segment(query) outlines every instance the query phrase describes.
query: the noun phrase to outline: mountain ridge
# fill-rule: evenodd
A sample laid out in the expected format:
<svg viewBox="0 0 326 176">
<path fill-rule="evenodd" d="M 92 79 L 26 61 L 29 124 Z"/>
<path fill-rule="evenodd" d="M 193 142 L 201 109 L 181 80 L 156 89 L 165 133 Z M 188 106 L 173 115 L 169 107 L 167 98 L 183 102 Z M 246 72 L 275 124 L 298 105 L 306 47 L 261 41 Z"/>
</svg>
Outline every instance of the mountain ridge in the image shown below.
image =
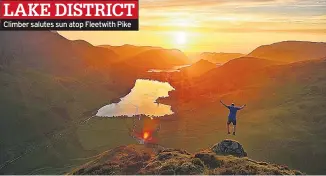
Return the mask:
<svg viewBox="0 0 326 176">
<path fill-rule="evenodd" d="M 234 53 L 216 52 L 204 52 L 199 55 L 199 59 L 207 60 L 213 63 L 218 64 L 222 64 L 227 62 L 233 59 L 245 56 L 245 54 L 239 53 Z"/>
<path fill-rule="evenodd" d="M 144 144 L 144 146 L 140 145 L 135 145 L 121 146 L 103 153 L 94 160 L 72 171 L 69 175 L 120 175 L 128 174 L 163 175 L 199 175 L 203 174 L 208 175 L 232 175 L 236 174 L 247 175 L 259 174 L 268 175 L 278 175 L 282 174 L 289 175 L 301 175 L 301 171 L 292 170 L 285 166 L 256 161 L 249 159 L 241 144 L 237 141 L 226 139 L 214 145 L 209 149 L 204 149 L 192 154 L 182 149 L 167 148 L 157 145 Z"/>
<path fill-rule="evenodd" d="M 210 71 L 217 67 L 217 65 L 206 60 L 202 59 L 187 67 L 181 68 L 180 71 L 181 73 L 186 75 L 190 77 L 197 77 Z"/>
<path fill-rule="evenodd" d="M 268 45 L 264 45 L 260 46 L 252 51 L 252 52 L 248 54 L 248 56 L 261 58 L 279 61 L 288 62 L 293 62 L 305 60 L 318 59 L 322 58 L 326 56 L 326 43 L 324 42 L 319 42 L 297 41 L 281 41 L 283 42 L 279 42 Z"/>
</svg>

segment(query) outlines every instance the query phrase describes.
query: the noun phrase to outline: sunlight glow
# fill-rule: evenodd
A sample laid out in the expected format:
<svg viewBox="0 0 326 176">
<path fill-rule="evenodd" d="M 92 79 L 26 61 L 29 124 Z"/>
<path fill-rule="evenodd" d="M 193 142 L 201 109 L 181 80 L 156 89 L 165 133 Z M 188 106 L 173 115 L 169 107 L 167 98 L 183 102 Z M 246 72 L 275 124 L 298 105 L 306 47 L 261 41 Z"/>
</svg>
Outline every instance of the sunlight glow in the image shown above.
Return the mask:
<svg viewBox="0 0 326 176">
<path fill-rule="evenodd" d="M 185 32 L 176 32 L 174 38 L 175 36 L 175 40 L 176 44 L 182 45 L 186 44 L 187 40 L 187 36 Z"/>
<path fill-rule="evenodd" d="M 140 30 L 136 32 L 129 32 L 119 31 L 115 32 L 105 31 L 60 31 L 59 33 L 71 40 L 85 40 L 94 45 L 121 45 L 128 44 L 140 46 L 157 46 L 165 48 L 175 48 L 189 53 L 200 52 L 238 52 L 246 54 L 259 46 L 282 41 L 295 40 L 305 41 L 326 42 L 326 35 L 325 31 L 326 27 L 325 18 L 326 20 L 325 10 L 326 4 L 325 0 L 235 0 L 231 1 L 223 0 L 204 0 L 200 1 L 188 0 L 183 1 L 163 0 L 144 0 L 139 3 L 141 3 L 140 14 L 141 12 Z M 198 37 L 193 35 L 198 33 Z"/>
</svg>

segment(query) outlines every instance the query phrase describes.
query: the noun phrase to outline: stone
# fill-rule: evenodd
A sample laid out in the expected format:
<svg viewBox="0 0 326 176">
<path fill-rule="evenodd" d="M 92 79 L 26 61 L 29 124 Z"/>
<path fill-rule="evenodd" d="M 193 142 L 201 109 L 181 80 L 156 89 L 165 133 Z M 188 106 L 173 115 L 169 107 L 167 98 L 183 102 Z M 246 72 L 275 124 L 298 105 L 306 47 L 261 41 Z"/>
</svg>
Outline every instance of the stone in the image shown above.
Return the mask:
<svg viewBox="0 0 326 176">
<path fill-rule="evenodd" d="M 228 139 L 226 139 L 216 144 L 210 149 L 217 154 L 222 155 L 232 155 L 238 157 L 246 157 L 247 155 L 247 154 L 244 149 L 240 143 L 234 140 Z"/>
</svg>

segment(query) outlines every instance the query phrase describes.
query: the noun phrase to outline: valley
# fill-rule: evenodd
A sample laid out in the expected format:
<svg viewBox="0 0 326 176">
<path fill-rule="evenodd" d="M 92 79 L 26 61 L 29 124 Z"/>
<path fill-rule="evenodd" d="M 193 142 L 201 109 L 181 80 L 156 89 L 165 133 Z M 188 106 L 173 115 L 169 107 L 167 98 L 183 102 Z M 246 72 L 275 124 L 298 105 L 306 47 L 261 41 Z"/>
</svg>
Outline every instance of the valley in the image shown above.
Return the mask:
<svg viewBox="0 0 326 176">
<path fill-rule="evenodd" d="M 133 124 L 133 116 L 142 114 L 157 116 L 152 120 L 142 115 L 138 123 L 149 126 L 153 123 L 160 124 L 161 128 L 155 137 L 159 145 L 195 152 L 225 138 L 232 138 L 244 145 L 249 155 L 252 159 L 287 165 L 292 168 L 311 174 L 321 174 L 326 172 L 324 165 L 326 153 L 323 149 L 326 144 L 325 137 L 326 78 L 325 71 L 326 44 L 322 43 L 281 43 L 279 49 L 277 43 L 272 45 L 272 49 L 265 47 L 253 52 L 247 56 L 236 54 L 234 58 L 220 65 L 206 60 L 200 60 L 194 63 L 189 61 L 181 51 L 164 49 L 157 47 L 115 46 L 94 46 L 84 41 L 70 41 L 54 32 L 32 32 L 27 34 L 23 32 L 8 32 L 0 34 L 1 43 L 0 48 L 0 102 L 1 106 L 0 141 L 1 156 L 0 161 L 0 174 L 64 174 L 91 160 L 100 153 L 119 146 L 138 143 L 129 134 L 129 129 Z M 246 108 L 239 112 L 238 132 L 236 136 L 227 136 L 226 129 L 227 110 L 220 104 L 220 100 L 238 105 L 247 104 Z M 101 108 L 108 105 L 123 103 L 125 97 L 128 103 L 139 103 L 146 109 L 135 113 L 135 107 L 127 105 L 123 110 L 114 109 L 97 116 Z M 146 84 L 140 87 L 140 93 L 132 94 L 140 80 L 154 80 L 165 86 L 157 87 Z M 298 44 L 300 48 L 289 55 L 283 54 L 279 56 L 272 51 L 287 48 L 297 48 Z M 148 72 L 148 70 L 164 70 L 179 67 L 176 72 Z M 302 53 L 311 57 L 294 61 Z M 258 53 L 269 53 L 270 49 L 273 55 L 261 55 Z M 289 60 L 279 59 L 289 56 Z M 154 93 L 154 97 L 144 95 Z M 119 118 L 126 115 L 131 117 Z"/>
</svg>

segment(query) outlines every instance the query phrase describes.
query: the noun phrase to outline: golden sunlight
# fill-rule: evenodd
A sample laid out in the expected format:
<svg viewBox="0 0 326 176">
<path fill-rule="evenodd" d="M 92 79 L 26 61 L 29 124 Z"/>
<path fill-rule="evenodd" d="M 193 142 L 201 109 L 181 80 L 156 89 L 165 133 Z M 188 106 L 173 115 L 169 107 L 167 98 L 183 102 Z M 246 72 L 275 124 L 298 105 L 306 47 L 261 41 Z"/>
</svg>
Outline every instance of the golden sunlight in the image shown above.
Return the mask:
<svg viewBox="0 0 326 176">
<path fill-rule="evenodd" d="M 187 36 L 185 32 L 176 32 L 174 35 L 174 39 L 176 44 L 181 45 L 183 45 L 187 43 Z"/>
</svg>

